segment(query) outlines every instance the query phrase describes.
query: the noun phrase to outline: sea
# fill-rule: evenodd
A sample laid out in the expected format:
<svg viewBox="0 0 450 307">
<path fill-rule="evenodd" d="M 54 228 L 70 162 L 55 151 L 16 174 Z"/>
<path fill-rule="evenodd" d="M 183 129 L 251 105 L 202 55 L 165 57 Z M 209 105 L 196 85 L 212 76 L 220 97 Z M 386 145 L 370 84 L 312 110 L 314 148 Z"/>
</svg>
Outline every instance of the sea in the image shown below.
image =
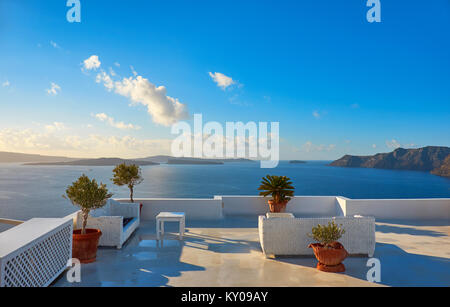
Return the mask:
<svg viewBox="0 0 450 307">
<path fill-rule="evenodd" d="M 222 165 L 169 165 L 165 164 L 142 167 L 143 182 L 135 190 L 135 198 L 211 198 L 217 195 L 257 195 L 261 178 L 266 175 L 284 175 L 292 179 L 296 195 L 320 196 L 337 195 L 358 199 L 371 198 L 379 199 L 400 198 L 450 198 L 450 179 L 436 176 L 426 172 L 355 168 L 328 167 L 329 161 L 309 161 L 304 164 L 291 164 L 287 161 L 281 161 L 276 169 L 261 169 L 259 163 L 253 162 L 226 163 Z M 70 202 L 62 197 L 68 185 L 75 181 L 80 175 L 84 174 L 106 184 L 109 190 L 118 198 L 125 198 L 129 196 L 128 188 L 115 186 L 111 180 L 113 166 L 28 166 L 16 163 L 1 163 L 0 168 L 0 218 L 25 220 L 35 217 L 61 217 L 77 210 Z"/>
</svg>

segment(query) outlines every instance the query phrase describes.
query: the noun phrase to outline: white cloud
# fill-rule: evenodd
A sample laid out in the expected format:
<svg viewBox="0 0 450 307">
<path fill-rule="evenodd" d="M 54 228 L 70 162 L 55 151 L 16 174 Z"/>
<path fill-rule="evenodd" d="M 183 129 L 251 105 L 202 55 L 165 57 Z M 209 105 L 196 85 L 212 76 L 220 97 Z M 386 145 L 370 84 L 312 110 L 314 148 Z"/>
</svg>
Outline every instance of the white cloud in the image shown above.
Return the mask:
<svg viewBox="0 0 450 307">
<path fill-rule="evenodd" d="M 210 76 L 217 85 L 219 87 L 223 89 L 224 90 L 230 86 L 236 84 L 236 81 L 235 81 L 230 77 L 218 72 L 212 73 L 213 72 L 209 72 L 209 74 Z"/>
<path fill-rule="evenodd" d="M 116 62 L 113 64 L 117 67 L 120 67 L 120 63 Z"/>
<path fill-rule="evenodd" d="M 302 146 L 302 150 L 308 152 L 313 152 L 330 151 L 334 150 L 336 147 L 336 145 L 335 144 L 323 145 L 325 144 L 318 145 L 314 144 L 310 141 L 308 141 Z"/>
<path fill-rule="evenodd" d="M 112 157 L 133 158 L 143 157 L 160 154 L 170 154 L 171 143 L 173 141 L 169 139 L 140 139 L 129 136 L 120 137 L 91 134 L 89 135 L 78 135 L 56 134 L 47 131 L 41 132 L 28 129 L 22 130 L 8 129 L 4 129 L 0 131 L 0 151 L 7 151 L 29 153 L 47 155 L 57 155 L 84 158 Z"/>
<path fill-rule="evenodd" d="M 1 86 L 5 87 L 9 87 L 10 86 L 10 82 L 7 80 L 1 84 L 3 85 Z"/>
<path fill-rule="evenodd" d="M 321 117 L 320 113 L 317 111 L 313 111 L 312 115 L 317 119 L 320 119 Z"/>
<path fill-rule="evenodd" d="M 154 122 L 159 124 L 168 126 L 180 120 L 188 118 L 188 113 L 187 106 L 183 104 L 177 99 L 166 95 L 166 88 L 163 86 L 156 86 L 147 79 L 140 76 L 135 77 L 137 78 L 125 78 L 121 81 L 115 83 L 116 93 L 130 98 L 132 102 L 141 104 L 147 107 L 148 113 L 151 115 Z"/>
<path fill-rule="evenodd" d="M 51 88 L 46 90 L 49 95 L 56 96 L 60 91 L 61 93 L 61 87 L 55 83 L 53 82 L 51 82 Z"/>
<path fill-rule="evenodd" d="M 393 139 L 390 141 L 386 141 L 386 145 L 388 148 L 395 149 L 401 147 L 401 145 L 397 140 Z"/>
<path fill-rule="evenodd" d="M 65 130 L 66 128 L 65 124 L 61 122 L 54 122 L 53 124 L 49 125 L 45 125 L 45 128 L 47 132 L 53 132 Z"/>
<path fill-rule="evenodd" d="M 377 145 L 376 144 L 372 144 L 372 148 L 375 149 L 377 148 Z"/>
<path fill-rule="evenodd" d="M 96 81 L 98 83 L 103 83 L 104 86 L 110 91 L 114 89 L 114 84 L 112 79 L 106 72 L 102 71 L 101 73 L 97 74 Z"/>
<path fill-rule="evenodd" d="M 99 61 L 99 57 L 96 55 L 92 55 L 87 59 L 83 61 L 83 65 L 84 69 L 88 70 L 97 69 L 101 66 L 101 62 Z"/>
<path fill-rule="evenodd" d="M 146 106 L 148 112 L 151 116 L 153 121 L 158 124 L 168 126 L 175 123 L 180 120 L 188 118 L 188 110 L 186 105 L 181 103 L 177 98 L 167 96 L 165 86 L 156 86 L 147 79 L 139 76 L 132 66 L 130 66 L 134 76 L 117 81 L 114 80 L 115 73 L 109 74 L 103 70 L 96 75 L 96 82 L 101 83 L 110 91 L 114 90 L 119 95 L 129 98 L 133 104 L 140 104 Z M 100 67 L 101 63 L 95 54 L 88 59 L 84 61 L 84 68 L 88 70 L 92 69 L 96 69 Z"/>
<path fill-rule="evenodd" d="M 103 122 L 107 122 L 110 126 L 120 129 L 125 130 L 139 130 L 142 128 L 141 127 L 131 124 L 126 124 L 123 122 L 116 122 L 114 118 L 107 115 L 108 114 L 103 113 L 99 113 L 94 116 L 97 118 L 97 119 Z"/>
<path fill-rule="evenodd" d="M 404 148 L 414 148 L 418 147 L 418 145 L 414 143 L 401 144 L 401 143 L 394 139 L 390 140 L 392 141 L 386 141 L 386 146 L 391 149 L 396 149 L 401 147 Z"/>
<path fill-rule="evenodd" d="M 58 44 L 53 41 L 50 41 L 51 46 L 55 48 L 56 49 L 61 49 L 61 48 Z"/>
<path fill-rule="evenodd" d="M 130 68 L 134 76 L 136 77 L 138 74 L 134 68 L 134 67 L 130 65 Z"/>
<path fill-rule="evenodd" d="M 103 85 L 109 90 L 115 89 L 116 93 L 128 98 L 135 104 L 141 104 L 147 107 L 147 111 L 151 115 L 154 122 L 163 125 L 168 126 L 180 120 L 188 118 L 188 110 L 186 105 L 181 103 L 178 99 L 167 96 L 165 86 L 156 86 L 147 79 L 141 76 L 125 78 L 120 81 L 112 82 L 112 78 L 107 73 L 103 72 L 97 78 L 97 82 L 103 82 Z"/>
</svg>

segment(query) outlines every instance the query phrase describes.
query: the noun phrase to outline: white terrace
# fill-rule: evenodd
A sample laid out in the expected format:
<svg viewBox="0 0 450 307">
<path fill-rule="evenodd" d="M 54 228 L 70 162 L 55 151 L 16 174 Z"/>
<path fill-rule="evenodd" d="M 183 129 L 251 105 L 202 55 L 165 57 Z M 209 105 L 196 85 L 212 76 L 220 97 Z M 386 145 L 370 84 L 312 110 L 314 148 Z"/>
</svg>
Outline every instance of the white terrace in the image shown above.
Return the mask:
<svg viewBox="0 0 450 307">
<path fill-rule="evenodd" d="M 325 273 L 315 270 L 316 261 L 313 256 L 291 256 L 268 258 L 262 253 L 258 228 L 258 216 L 265 214 L 268 209 L 266 199 L 253 196 L 217 196 L 213 199 L 137 199 L 136 202 L 143 204 L 139 227 L 120 249 L 99 247 L 96 263 L 82 265 L 81 283 L 69 283 L 64 274 L 60 274 L 64 268 L 63 262 L 70 258 L 70 231 L 72 224 L 72 216 L 60 219 L 33 219 L 0 234 L 0 281 L 5 285 L 5 278 L 9 278 L 9 284 L 44 285 L 45 276 L 59 276 L 51 285 L 56 286 L 379 286 L 450 286 L 450 199 L 429 199 L 359 200 L 330 196 L 309 197 L 303 196 L 293 198 L 286 209 L 297 217 L 371 216 L 376 218 L 376 241 L 374 257 L 381 261 L 381 283 L 370 283 L 366 280 L 368 256 L 351 256 L 344 261 L 347 271 L 342 274 Z M 161 244 L 156 241 L 155 216 L 161 211 L 186 212 L 186 232 L 183 241 L 178 238 L 178 225 L 167 225 L 165 230 L 170 233 Z M 42 259 L 52 259 L 52 265 L 41 265 Z M 47 248 L 52 253 L 52 257 L 46 258 Z M 48 267 L 55 267 L 52 272 Z"/>
</svg>

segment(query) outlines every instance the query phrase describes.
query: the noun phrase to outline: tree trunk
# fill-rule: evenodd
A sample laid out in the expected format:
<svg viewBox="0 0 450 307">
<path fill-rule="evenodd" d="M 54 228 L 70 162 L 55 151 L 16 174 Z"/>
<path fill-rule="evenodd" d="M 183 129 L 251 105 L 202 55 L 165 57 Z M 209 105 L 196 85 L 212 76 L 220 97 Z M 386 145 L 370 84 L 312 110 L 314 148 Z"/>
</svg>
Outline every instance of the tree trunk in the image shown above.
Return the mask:
<svg viewBox="0 0 450 307">
<path fill-rule="evenodd" d="M 87 210 L 83 210 L 82 213 L 83 222 L 82 223 L 82 229 L 81 234 L 86 234 L 86 228 L 87 222 L 89 215 L 89 211 Z"/>
<path fill-rule="evenodd" d="M 131 203 L 134 203 L 133 194 L 134 194 L 134 190 L 132 186 L 128 187 L 130 188 L 130 197 Z"/>
</svg>

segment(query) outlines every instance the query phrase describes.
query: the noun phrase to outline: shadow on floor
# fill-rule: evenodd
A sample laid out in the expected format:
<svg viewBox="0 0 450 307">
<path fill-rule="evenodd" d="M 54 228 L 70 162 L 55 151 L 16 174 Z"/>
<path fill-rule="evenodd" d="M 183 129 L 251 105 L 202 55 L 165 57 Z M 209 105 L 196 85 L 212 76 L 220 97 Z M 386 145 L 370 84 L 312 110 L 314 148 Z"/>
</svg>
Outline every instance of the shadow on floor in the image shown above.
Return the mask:
<svg viewBox="0 0 450 307">
<path fill-rule="evenodd" d="M 446 287 L 450 286 L 450 259 L 444 258 L 407 253 L 402 249 L 392 244 L 377 243 L 374 258 L 379 258 L 381 266 L 381 284 L 389 286 L 406 287 L 431 286 Z M 372 267 L 367 266 L 368 257 L 358 256 L 350 256 L 344 262 L 346 269 L 346 273 L 338 273 L 347 275 L 362 280 L 367 280 L 367 273 Z M 298 265 L 311 268 L 315 268 L 317 264 L 315 257 L 301 256 L 303 257 L 278 257 L 273 260 Z"/>
<path fill-rule="evenodd" d="M 261 252 L 261 250 L 259 242 L 252 241 L 240 239 L 229 239 L 221 237 L 195 233 L 190 233 L 188 237 L 186 237 L 186 244 L 191 248 L 196 248 L 207 249 L 214 252 L 219 253 L 249 253 L 252 251 L 257 251 Z"/>
<path fill-rule="evenodd" d="M 387 233 L 406 234 L 411 235 L 428 236 L 437 237 L 441 237 L 448 236 L 444 233 L 430 230 L 419 229 L 411 227 L 402 226 L 388 225 L 376 225 L 376 231 L 378 232 Z"/>
<path fill-rule="evenodd" d="M 418 226 L 449 226 L 450 224 L 448 219 L 436 220 L 409 220 L 389 219 L 376 219 L 376 222 L 379 223 L 393 224 L 411 226 L 417 227 Z"/>
<path fill-rule="evenodd" d="M 162 245 L 156 241 L 155 235 L 147 235 L 139 229 L 124 245 L 120 251 L 114 248 L 109 248 L 99 247 L 97 255 L 97 261 L 89 264 L 82 264 L 81 271 L 81 283 L 69 283 L 66 279 L 64 274 L 53 284 L 57 286 L 90 287 L 154 287 L 167 286 L 170 277 L 176 277 L 187 271 L 204 271 L 205 267 L 185 263 L 180 260 L 184 245 L 183 241 L 167 238 Z"/>
</svg>

